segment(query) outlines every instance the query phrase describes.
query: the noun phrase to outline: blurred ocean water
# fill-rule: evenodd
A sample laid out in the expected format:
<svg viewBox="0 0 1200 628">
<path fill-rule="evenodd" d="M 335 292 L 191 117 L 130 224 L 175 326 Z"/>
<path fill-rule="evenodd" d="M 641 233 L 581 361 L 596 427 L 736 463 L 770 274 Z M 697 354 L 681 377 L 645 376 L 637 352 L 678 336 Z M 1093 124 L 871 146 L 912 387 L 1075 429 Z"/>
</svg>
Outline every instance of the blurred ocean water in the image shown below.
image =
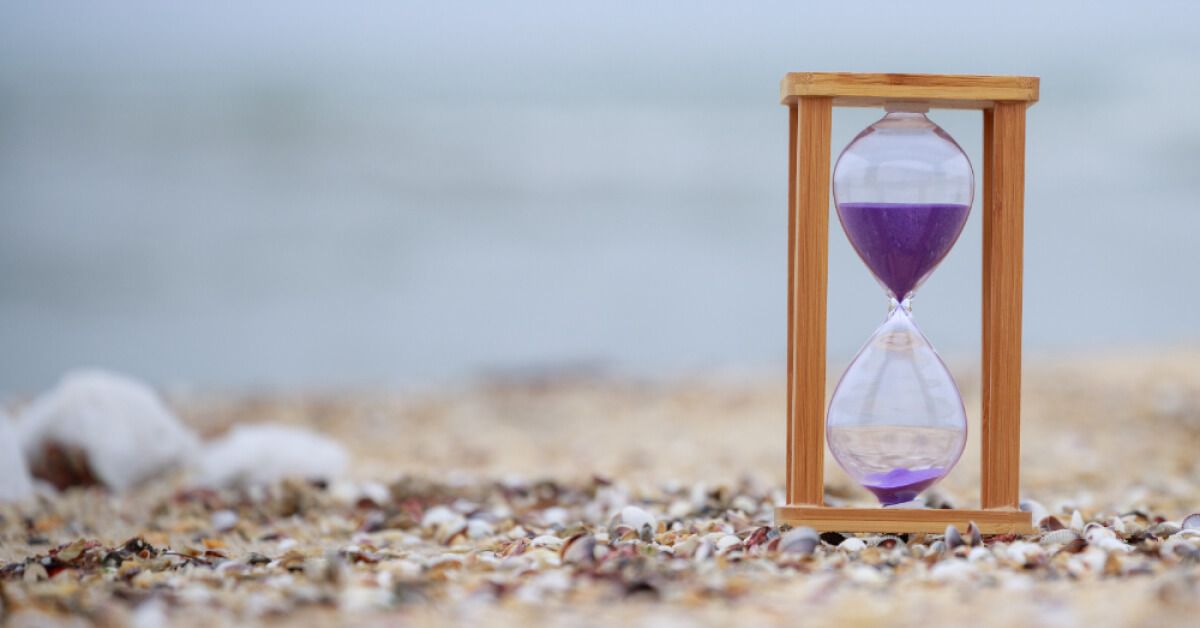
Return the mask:
<svg viewBox="0 0 1200 628">
<path fill-rule="evenodd" d="M 1195 344 L 1200 221 L 1200 80 L 1200 46 L 1187 30 L 1200 14 L 1192 4 L 1164 4 L 1153 16 L 1110 5 L 1059 33 L 1066 12 L 1031 5 L 1010 15 L 982 15 L 946 2 L 938 25 L 908 14 L 858 21 L 848 9 L 829 8 L 831 28 L 818 31 L 783 2 L 747 16 L 705 4 L 680 25 L 670 7 L 529 5 L 511 8 L 434 4 L 389 9 L 387 15 L 337 14 L 306 3 L 245 16 L 236 5 L 196 8 L 5 7 L 0 22 L 0 392 L 44 387 L 66 368 L 85 363 L 124 369 L 160 382 L 234 387 L 379 385 L 459 378 L 484 371 L 594 364 L 644 375 L 717 368 L 778 368 L 783 361 L 786 224 L 786 114 L 777 103 L 777 81 L 785 70 L 824 69 L 1034 74 L 1042 77 L 1042 101 L 1029 112 L 1026 211 L 1026 349 L 1031 353 Z M 979 202 L 962 239 L 914 303 L 918 323 L 948 357 L 974 355 L 979 333 Z M 829 356 L 844 363 L 882 319 L 886 302 L 832 222 Z M 980 168 L 978 113 L 933 112 Z M 840 109 L 835 116 L 835 152 L 878 113 Z M 915 35 L 906 41 L 884 40 L 898 20 Z M 940 49 L 923 42 L 921 34 L 943 33 Z"/>
</svg>

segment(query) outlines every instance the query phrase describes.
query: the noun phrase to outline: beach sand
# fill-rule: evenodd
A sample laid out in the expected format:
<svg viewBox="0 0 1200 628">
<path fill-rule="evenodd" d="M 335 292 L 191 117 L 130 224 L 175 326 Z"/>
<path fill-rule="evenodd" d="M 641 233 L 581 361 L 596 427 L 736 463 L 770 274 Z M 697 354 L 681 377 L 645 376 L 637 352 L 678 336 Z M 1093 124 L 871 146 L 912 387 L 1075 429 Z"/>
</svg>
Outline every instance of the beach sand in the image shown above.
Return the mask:
<svg viewBox="0 0 1200 628">
<path fill-rule="evenodd" d="M 1026 360 L 1022 433 L 1022 498 L 1035 501 L 1066 530 L 1020 538 L 994 537 L 979 545 L 935 535 L 812 538 L 773 527 L 771 507 L 781 498 L 785 430 L 783 377 L 699 376 L 662 383 L 566 373 L 502 378 L 419 392 L 244 396 L 174 395 L 169 402 L 202 436 L 217 436 L 238 422 L 279 421 L 317 429 L 339 440 L 353 455 L 349 478 L 323 486 L 293 482 L 258 490 L 194 490 L 176 475 L 116 497 L 98 489 L 74 490 L 22 506 L 0 506 L 0 601 L 11 625 L 38 625 L 50 618 L 112 624 L 169 620 L 185 625 L 251 622 L 304 625 L 330 622 L 591 625 L 622 622 L 638 625 L 768 624 L 1187 625 L 1200 616 L 1200 532 L 1178 531 L 1188 513 L 1200 512 L 1200 352 L 1182 351 Z M 965 508 L 978 504 L 978 376 L 959 370 L 972 424 L 966 453 L 951 475 L 934 489 L 936 500 Z M 827 501 L 870 505 L 872 499 L 827 457 Z"/>
</svg>

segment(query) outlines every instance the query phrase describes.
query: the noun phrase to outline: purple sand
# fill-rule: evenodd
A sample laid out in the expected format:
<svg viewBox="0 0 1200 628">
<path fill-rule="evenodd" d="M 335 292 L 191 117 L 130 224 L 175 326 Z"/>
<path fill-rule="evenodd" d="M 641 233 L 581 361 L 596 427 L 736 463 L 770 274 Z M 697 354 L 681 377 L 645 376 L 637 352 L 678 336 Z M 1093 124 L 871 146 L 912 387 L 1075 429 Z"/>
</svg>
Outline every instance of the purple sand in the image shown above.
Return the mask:
<svg viewBox="0 0 1200 628">
<path fill-rule="evenodd" d="M 866 476 L 862 484 L 876 496 L 885 507 L 914 500 L 924 490 L 941 478 L 946 470 L 942 468 L 931 468 L 912 470 L 901 468 L 896 468 L 887 473 L 877 473 Z"/>
<path fill-rule="evenodd" d="M 934 268 L 946 255 L 957 239 L 965 224 L 970 206 L 961 204 L 895 203 L 845 203 L 838 205 L 838 211 L 843 227 L 856 251 L 879 280 L 890 290 L 896 299 L 903 300 Z"/>
</svg>

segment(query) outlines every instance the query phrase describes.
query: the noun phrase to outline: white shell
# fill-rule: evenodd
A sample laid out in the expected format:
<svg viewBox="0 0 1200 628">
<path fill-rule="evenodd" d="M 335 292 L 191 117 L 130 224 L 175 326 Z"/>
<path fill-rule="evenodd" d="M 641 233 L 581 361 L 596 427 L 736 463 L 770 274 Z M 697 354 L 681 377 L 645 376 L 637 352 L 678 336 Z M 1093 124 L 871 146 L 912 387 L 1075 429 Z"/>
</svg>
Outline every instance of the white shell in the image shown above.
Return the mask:
<svg viewBox="0 0 1200 628">
<path fill-rule="evenodd" d="M 960 546 L 965 545 L 965 542 L 958 530 L 953 524 L 947 526 L 944 536 L 946 548 L 952 550 Z"/>
<path fill-rule="evenodd" d="M 621 510 L 620 517 L 622 522 L 640 532 L 647 525 L 652 532 L 656 529 L 657 523 L 655 517 L 643 509 L 636 506 L 626 506 Z"/>
<path fill-rule="evenodd" d="M 196 448 L 197 440 L 194 434 L 182 425 L 151 388 L 141 382 L 119 374 L 98 370 L 86 370 L 67 374 L 55 388 L 37 398 L 22 414 L 18 427 L 23 448 L 30 463 L 36 463 L 45 452 L 45 445 L 52 443 L 81 450 L 86 455 L 89 467 L 97 479 L 108 487 L 118 490 L 128 489 L 190 459 Z"/>
<path fill-rule="evenodd" d="M 1048 545 L 1065 544 L 1080 538 L 1079 534 L 1070 529 L 1062 529 L 1043 534 L 1039 542 L 1043 545 Z"/>
<path fill-rule="evenodd" d="M 1050 514 L 1045 507 L 1038 501 L 1030 499 L 1020 501 L 1020 510 L 1030 512 L 1032 521 L 1036 522 L 1040 522 Z"/>
<path fill-rule="evenodd" d="M 855 553 L 865 549 L 866 544 L 863 540 L 856 537 L 850 537 L 842 541 L 838 546 L 838 548 L 849 552 Z"/>
<path fill-rule="evenodd" d="M 219 487 L 265 485 L 290 477 L 306 479 L 335 479 L 342 474 L 347 464 L 348 455 L 341 445 L 325 436 L 307 429 L 285 425 L 255 424 L 234 427 L 226 436 L 205 446 L 196 465 L 196 480 L 203 485 Z"/>
<path fill-rule="evenodd" d="M 785 553 L 794 553 L 808 555 L 813 553 L 820 544 L 819 536 L 816 531 L 811 528 L 805 527 L 797 527 L 785 533 L 781 538 L 778 547 L 779 551 Z"/>
</svg>

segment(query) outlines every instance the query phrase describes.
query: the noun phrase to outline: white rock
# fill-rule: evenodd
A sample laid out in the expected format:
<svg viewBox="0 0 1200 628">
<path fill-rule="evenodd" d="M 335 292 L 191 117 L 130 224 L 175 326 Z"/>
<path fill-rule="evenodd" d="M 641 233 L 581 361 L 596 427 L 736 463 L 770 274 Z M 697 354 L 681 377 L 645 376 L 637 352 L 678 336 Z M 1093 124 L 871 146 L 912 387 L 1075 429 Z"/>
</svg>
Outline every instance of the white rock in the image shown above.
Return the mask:
<svg viewBox="0 0 1200 628">
<path fill-rule="evenodd" d="M 55 388 L 37 398 L 22 414 L 18 425 L 23 449 L 32 469 L 42 462 L 48 445 L 77 450 L 86 456 L 88 467 L 97 480 L 116 490 L 128 489 L 191 459 L 197 443 L 195 435 L 181 424 L 152 389 L 140 382 L 119 374 L 98 370 L 86 370 L 68 373 Z"/>
<path fill-rule="evenodd" d="M 636 506 L 627 506 L 622 509 L 620 514 L 622 522 L 640 532 L 644 526 L 649 526 L 652 532 L 656 529 L 657 523 L 655 517 L 643 509 Z"/>
<path fill-rule="evenodd" d="M 32 483 L 22 450 L 18 435 L 16 430 L 4 414 L 0 412 L 0 502 L 14 502 L 24 500 L 32 496 L 33 490 Z"/>
<path fill-rule="evenodd" d="M 335 479 L 344 472 L 348 457 L 342 446 L 325 436 L 303 428 L 282 425 L 260 424 L 234 427 L 227 435 L 205 446 L 195 467 L 196 480 L 199 484 L 210 486 L 249 486 L 270 484 L 286 478 L 321 479 L 326 480 Z"/>
</svg>

